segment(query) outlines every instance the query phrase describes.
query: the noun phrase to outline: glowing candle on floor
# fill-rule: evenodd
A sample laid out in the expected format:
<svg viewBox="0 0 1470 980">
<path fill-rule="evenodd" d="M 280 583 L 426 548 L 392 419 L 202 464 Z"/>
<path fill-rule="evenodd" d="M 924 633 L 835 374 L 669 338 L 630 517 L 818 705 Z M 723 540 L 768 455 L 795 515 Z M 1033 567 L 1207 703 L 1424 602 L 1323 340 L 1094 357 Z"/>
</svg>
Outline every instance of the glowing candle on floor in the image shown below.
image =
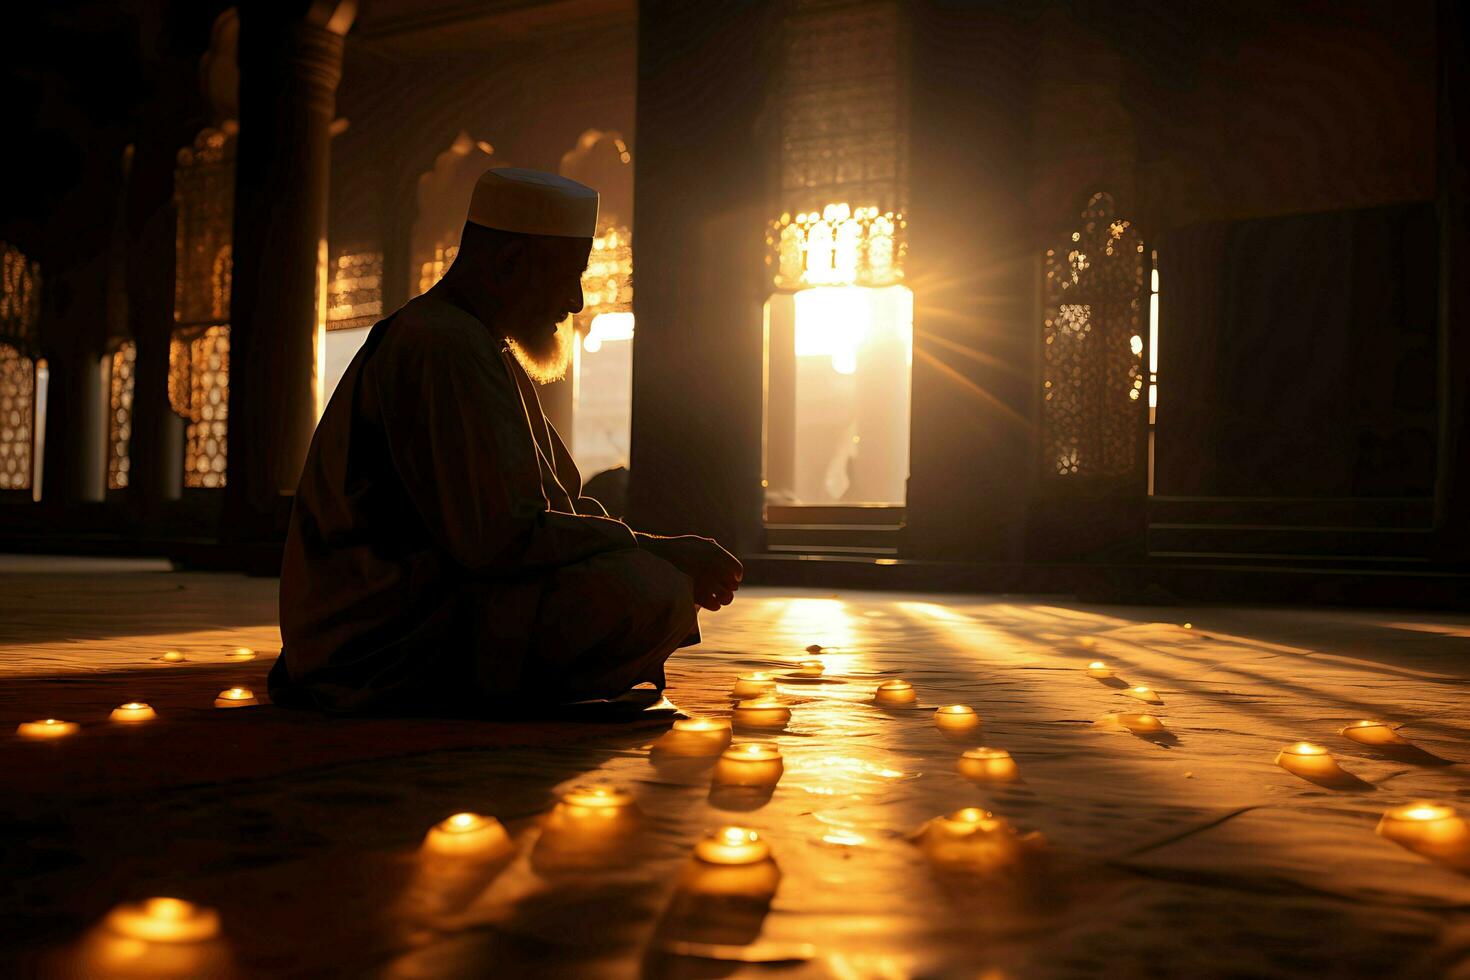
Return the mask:
<svg viewBox="0 0 1470 980">
<path fill-rule="evenodd" d="M 253 649 L 246 647 L 238 647 L 226 653 L 226 657 L 233 660 L 246 661 L 255 659 L 256 653 Z"/>
<path fill-rule="evenodd" d="M 817 677 L 823 675 L 825 668 L 825 664 L 819 660 L 803 660 L 797 666 L 796 673 L 801 676 L 808 677 Z"/>
<path fill-rule="evenodd" d="M 579 838 L 597 840 L 632 831 L 637 825 L 639 812 L 631 793 L 624 788 L 604 783 L 576 785 L 565 791 L 551 814 L 547 829 L 556 838 L 565 842 Z"/>
<path fill-rule="evenodd" d="M 118 935 L 149 942 L 182 943 L 201 942 L 215 938 L 219 934 L 220 922 L 216 910 L 175 898 L 157 897 L 138 903 L 123 904 L 115 908 L 105 919 L 105 926 Z"/>
<path fill-rule="evenodd" d="M 1390 809 L 1383 814 L 1376 828 L 1377 834 L 1418 853 L 1470 869 L 1470 828 L 1453 807 L 1431 802 L 1421 801 Z"/>
<path fill-rule="evenodd" d="M 232 708 L 259 705 L 258 700 L 251 689 L 243 687 L 233 687 L 220 692 L 214 702 L 216 708 Z"/>
<path fill-rule="evenodd" d="M 188 659 L 182 652 L 175 650 L 168 650 L 163 653 L 159 659 L 165 662 L 172 663 L 179 663 L 184 662 Z"/>
<path fill-rule="evenodd" d="M 157 716 L 155 711 L 150 705 L 140 702 L 128 702 L 113 709 L 109 716 L 111 721 L 133 723 L 154 720 Z"/>
<path fill-rule="evenodd" d="M 769 847 L 756 831 L 748 828 L 733 826 L 725 826 L 712 831 L 695 845 L 695 857 L 704 862 L 716 865 L 747 865 L 768 859 L 770 855 Z"/>
<path fill-rule="evenodd" d="M 48 718 L 29 722 L 21 723 L 16 730 L 19 736 L 31 739 L 54 739 L 64 737 L 75 733 L 79 730 L 79 726 L 76 722 L 65 721 L 53 718 Z"/>
<path fill-rule="evenodd" d="M 1111 678 L 1113 674 L 1112 670 L 1102 661 L 1094 661 L 1089 663 L 1086 669 L 1086 673 L 1091 677 L 1101 679 Z"/>
<path fill-rule="evenodd" d="M 1116 727 L 1125 729 L 1136 734 L 1155 734 L 1165 732 L 1165 727 L 1161 720 L 1152 714 L 1142 713 L 1118 713 L 1103 717 L 1097 724 L 1106 727 Z"/>
<path fill-rule="evenodd" d="M 496 818 L 468 812 L 453 814 L 431 828 L 424 839 L 423 848 L 426 852 L 448 856 L 470 858 L 492 858 L 504 855 L 512 849 L 510 838 L 502 825 Z"/>
<path fill-rule="evenodd" d="M 716 766 L 714 778 L 717 783 L 738 786 L 761 786 L 772 785 L 779 781 L 784 771 L 784 764 L 780 750 L 774 745 L 763 743 L 742 743 L 730 747 L 723 752 Z"/>
<path fill-rule="evenodd" d="M 746 728 L 783 728 L 791 719 L 791 709 L 777 698 L 770 696 L 739 702 L 733 710 L 733 718 L 735 726 Z"/>
<path fill-rule="evenodd" d="M 1186 622 L 1182 624 L 1182 628 L 1186 630 L 1192 630 L 1193 626 L 1192 622 Z"/>
<path fill-rule="evenodd" d="M 969 807 L 930 820 L 919 833 L 919 842 L 929 858 L 937 863 L 981 871 L 1013 864 L 1044 845 L 1044 839 L 1038 832 L 1021 836 L 1006 819 L 979 808 Z"/>
<path fill-rule="evenodd" d="M 671 728 L 653 744 L 653 750 L 675 756 L 711 756 L 721 753 L 731 740 L 731 724 L 729 720 L 721 718 L 693 717 L 674 721 Z"/>
<path fill-rule="evenodd" d="M 739 675 L 732 692 L 733 696 L 737 699 L 748 699 L 774 693 L 776 689 L 776 683 L 769 673 L 763 672 L 754 672 L 749 674 Z"/>
<path fill-rule="evenodd" d="M 965 705 L 957 704 L 937 708 L 934 714 L 934 722 L 940 730 L 950 734 L 970 732 L 979 728 L 981 724 L 980 718 L 972 707 Z"/>
<path fill-rule="evenodd" d="M 1163 704 L 1163 700 L 1150 688 L 1146 686 L 1140 685 L 1126 689 L 1125 693 L 1129 696 L 1153 704 Z"/>
<path fill-rule="evenodd" d="M 1340 730 L 1339 734 L 1351 740 L 1368 745 L 1410 745 L 1409 741 L 1403 738 L 1385 721 L 1373 720 L 1360 720 L 1351 723 Z"/>
<path fill-rule="evenodd" d="M 1288 771 L 1308 779 L 1338 779 L 1346 775 L 1326 748 L 1318 744 L 1302 741 L 1283 747 L 1275 759 L 1276 763 Z"/>
<path fill-rule="evenodd" d="M 986 782 L 1002 782 L 1013 781 L 1019 778 L 1019 768 L 1007 750 L 988 747 L 980 747 L 963 752 L 957 763 L 957 768 L 960 774 L 973 781 Z"/>
<path fill-rule="evenodd" d="M 907 680 L 895 679 L 882 682 L 875 690 L 874 699 L 876 703 L 885 706 L 909 706 L 916 703 L 917 697 L 912 685 Z"/>
</svg>

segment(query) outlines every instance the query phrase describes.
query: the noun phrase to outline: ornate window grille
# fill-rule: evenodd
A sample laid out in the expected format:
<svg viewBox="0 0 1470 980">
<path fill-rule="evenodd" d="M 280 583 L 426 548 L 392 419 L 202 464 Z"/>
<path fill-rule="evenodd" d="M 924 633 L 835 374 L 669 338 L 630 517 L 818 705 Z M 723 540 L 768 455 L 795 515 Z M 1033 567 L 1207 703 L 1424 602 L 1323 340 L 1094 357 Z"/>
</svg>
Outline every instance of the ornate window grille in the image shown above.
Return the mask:
<svg viewBox="0 0 1470 980">
<path fill-rule="evenodd" d="M 109 490 L 125 489 L 129 486 L 131 463 L 130 451 L 132 430 L 136 356 L 136 343 L 130 340 L 121 342 L 110 356 L 110 366 L 108 384 L 108 455 L 107 486 Z"/>
<path fill-rule="evenodd" d="M 177 212 L 175 326 L 171 337 L 169 387 L 171 407 L 187 421 L 183 482 L 190 488 L 220 488 L 226 483 L 229 373 L 229 313 L 232 278 L 232 244 L 235 167 L 234 133 L 212 128 L 202 131 L 192 146 L 180 151 L 175 174 L 175 201 Z"/>
<path fill-rule="evenodd" d="M 333 264 L 329 289 L 326 329 L 330 331 L 369 327 L 382 317 L 382 291 L 383 253 L 378 251 L 341 252 Z"/>
<path fill-rule="evenodd" d="M 1081 214 L 1081 225 L 1062 246 L 1046 250 L 1042 372 L 1043 469 L 1054 477 L 1124 477 L 1137 472 L 1141 461 L 1146 379 L 1143 308 L 1147 265 L 1142 238 L 1130 221 L 1115 216 L 1112 196 L 1102 193 L 1094 194 Z"/>
<path fill-rule="evenodd" d="M 39 265 L 12 246 L 0 242 L 0 490 L 26 490 L 32 488 L 36 460 L 38 397 L 37 328 L 39 319 L 41 279 Z"/>
<path fill-rule="evenodd" d="M 584 308 L 577 318 L 588 324 L 598 315 L 604 313 L 626 313 L 632 311 L 632 234 L 628 227 L 621 225 L 608 225 L 594 238 L 588 264 L 582 278 Z"/>
<path fill-rule="evenodd" d="M 891 285 L 902 281 L 906 242 L 908 147 L 904 84 L 905 44 L 898 5 L 890 0 L 838 4 L 827 0 L 800 0 L 787 20 L 783 69 L 780 159 L 780 214 L 768 224 L 766 262 L 776 288 L 788 291 L 822 285 Z"/>
</svg>

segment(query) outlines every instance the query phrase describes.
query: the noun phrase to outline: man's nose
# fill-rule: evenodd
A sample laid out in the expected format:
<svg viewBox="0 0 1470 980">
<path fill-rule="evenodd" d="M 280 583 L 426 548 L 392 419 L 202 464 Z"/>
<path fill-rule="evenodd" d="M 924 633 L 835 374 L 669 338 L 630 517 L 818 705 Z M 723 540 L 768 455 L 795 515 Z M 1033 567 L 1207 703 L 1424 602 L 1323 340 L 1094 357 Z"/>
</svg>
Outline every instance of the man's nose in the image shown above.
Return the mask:
<svg viewBox="0 0 1470 980">
<path fill-rule="evenodd" d="M 580 279 L 572 295 L 572 301 L 568 307 L 568 312 L 572 314 L 580 313 L 584 308 L 584 297 L 580 281 Z"/>
</svg>

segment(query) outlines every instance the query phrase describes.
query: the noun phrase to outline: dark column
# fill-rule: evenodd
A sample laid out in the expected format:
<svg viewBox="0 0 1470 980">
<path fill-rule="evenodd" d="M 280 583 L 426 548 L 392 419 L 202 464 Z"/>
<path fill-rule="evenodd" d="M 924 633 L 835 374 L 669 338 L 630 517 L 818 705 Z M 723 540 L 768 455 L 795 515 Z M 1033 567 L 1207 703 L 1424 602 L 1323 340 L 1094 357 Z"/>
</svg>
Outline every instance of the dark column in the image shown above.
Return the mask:
<svg viewBox="0 0 1470 980">
<path fill-rule="evenodd" d="M 351 19 L 316 4 L 244 4 L 240 15 L 240 131 L 237 161 L 231 330 L 229 458 L 223 538 L 242 540 L 277 538 L 284 529 L 288 495 L 294 491 L 316 421 L 314 380 L 318 247 L 326 232 L 331 124 L 342 63 L 343 35 Z"/>
<path fill-rule="evenodd" d="M 1470 280 L 1463 271 L 1470 260 L 1470 94 L 1470 73 L 1465 62 L 1470 53 L 1470 18 L 1456 0 L 1440 0 L 1438 7 L 1439 64 L 1438 156 L 1439 160 L 1437 208 L 1440 222 L 1440 383 L 1439 387 L 1440 427 L 1436 512 L 1440 559 L 1455 564 L 1470 564 Z"/>
<path fill-rule="evenodd" d="M 763 233 L 768 218 L 764 187 L 769 165 L 765 139 L 776 120 L 764 116 L 778 52 L 774 47 L 781 6 L 770 2 L 716 5 L 645 0 L 640 5 L 637 114 L 639 155 L 635 177 L 635 314 L 630 522 L 640 529 L 665 533 L 692 532 L 715 536 L 735 551 L 760 547 L 760 466 Z"/>
<path fill-rule="evenodd" d="M 1026 206 L 1028 141 L 1033 37 L 1022 5 L 931 1 L 915 5 L 913 20 L 909 282 L 915 301 L 911 459 L 904 554 L 909 557 L 1016 561 L 1022 548 L 1028 491 L 1034 486 L 1035 362 L 1040 324 L 1035 315 L 1037 257 Z"/>
</svg>

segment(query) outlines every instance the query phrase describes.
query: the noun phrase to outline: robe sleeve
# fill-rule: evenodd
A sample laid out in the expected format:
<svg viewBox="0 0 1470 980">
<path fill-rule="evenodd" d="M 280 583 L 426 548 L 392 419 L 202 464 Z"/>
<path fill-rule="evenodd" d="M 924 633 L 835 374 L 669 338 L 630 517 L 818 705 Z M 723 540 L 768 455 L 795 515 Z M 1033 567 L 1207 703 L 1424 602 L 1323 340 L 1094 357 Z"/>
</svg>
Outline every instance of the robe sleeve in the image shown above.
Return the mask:
<svg viewBox="0 0 1470 980">
<path fill-rule="evenodd" d="M 455 562 L 473 574 L 503 576 L 564 566 L 606 551 L 637 547 L 630 528 L 614 519 L 551 511 L 541 487 L 535 447 L 520 395 L 481 325 L 417 323 L 411 333 L 380 351 L 376 393 L 393 465 L 430 534 Z"/>
<path fill-rule="evenodd" d="M 578 514 L 607 517 L 608 513 L 602 503 L 594 498 L 581 495 L 582 479 L 580 472 L 558 431 L 548 420 L 546 424 L 553 453 L 553 462 L 558 480 L 572 497 L 572 503 Z"/>
</svg>

